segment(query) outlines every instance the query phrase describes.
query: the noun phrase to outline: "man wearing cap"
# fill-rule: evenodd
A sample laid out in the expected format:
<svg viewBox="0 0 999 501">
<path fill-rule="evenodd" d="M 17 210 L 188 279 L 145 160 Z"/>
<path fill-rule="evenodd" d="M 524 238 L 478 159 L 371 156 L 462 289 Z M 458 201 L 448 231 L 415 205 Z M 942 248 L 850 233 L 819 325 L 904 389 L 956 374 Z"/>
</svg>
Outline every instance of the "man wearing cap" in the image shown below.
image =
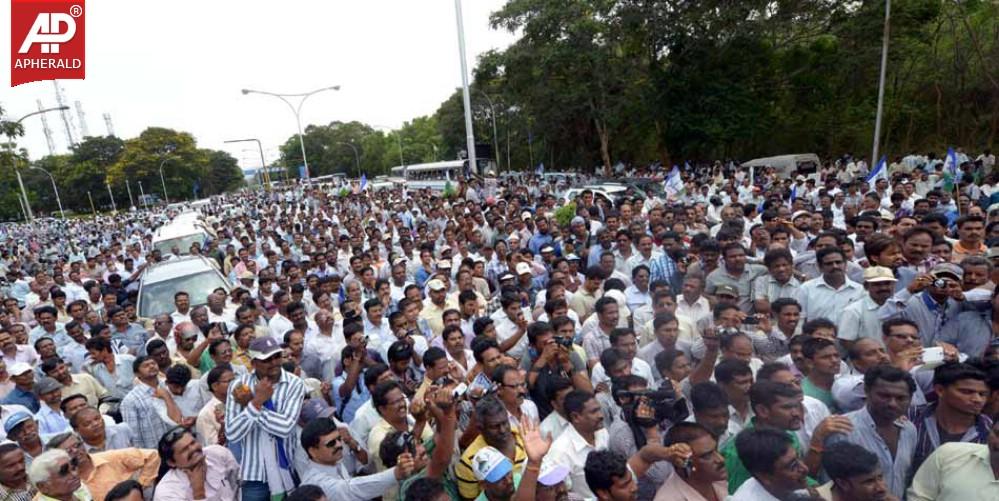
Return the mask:
<svg viewBox="0 0 999 501">
<path fill-rule="evenodd" d="M 14 385 L 10 392 L 0 403 L 7 405 L 21 405 L 28 409 L 33 413 L 39 412 L 40 407 L 40 403 L 36 394 L 33 392 L 35 379 L 35 373 L 31 366 L 23 362 L 19 362 L 8 366 L 8 372 Z"/>
<path fill-rule="evenodd" d="M 488 501 L 508 501 L 512 499 L 520 480 L 520 474 L 515 480 L 513 470 L 513 463 L 502 453 L 493 447 L 487 446 L 479 450 L 472 459 L 472 471 L 482 492 L 476 499 L 484 499 Z"/>
<path fill-rule="evenodd" d="M 226 402 L 225 425 L 228 441 L 241 443 L 243 451 L 240 473 L 244 500 L 264 500 L 287 493 L 294 487 L 291 475 L 294 430 L 299 416 L 305 393 L 305 386 L 300 378 L 282 369 L 283 351 L 277 340 L 272 337 L 257 338 L 250 344 L 249 351 L 254 369 L 252 373 L 237 377 L 230 385 Z"/>
<path fill-rule="evenodd" d="M 958 331 L 959 325 L 957 320 L 959 312 L 978 307 L 973 303 L 965 302 L 965 296 L 962 290 L 963 271 L 959 266 L 949 263 L 942 263 L 933 267 L 930 273 L 917 276 L 906 288 L 897 292 L 880 307 L 879 315 L 882 321 L 894 318 L 905 318 L 916 323 L 924 347 L 936 346 L 938 342 L 948 343 L 951 349 L 962 341 Z"/>
<path fill-rule="evenodd" d="M 872 266 L 864 270 L 864 287 L 868 294 L 861 300 L 853 302 L 845 309 L 840 317 L 837 327 L 837 337 L 847 351 L 859 339 L 865 338 L 879 340 L 881 336 L 881 321 L 879 315 L 880 307 L 893 295 L 896 279 L 891 269 L 880 266 Z"/>
<path fill-rule="evenodd" d="M 457 305 L 449 305 L 447 301 L 447 287 L 443 281 L 435 278 L 427 281 L 428 297 L 424 301 L 422 310 L 420 312 L 420 318 L 424 319 L 429 326 L 434 337 L 440 336 L 444 328 L 443 319 L 443 314 L 445 310 L 452 308 L 457 309 Z"/>
<path fill-rule="evenodd" d="M 70 423 L 63 414 L 60 406 L 62 399 L 62 385 L 54 379 L 46 376 L 41 378 L 35 385 L 34 390 L 41 403 L 39 411 L 35 415 L 39 428 L 39 433 L 44 437 L 50 437 L 71 430 Z"/>
<path fill-rule="evenodd" d="M 27 463 L 30 464 L 32 458 L 36 457 L 42 453 L 44 449 L 38 430 L 38 424 L 29 412 L 19 411 L 10 416 L 3 424 L 7 438 L 16 442 L 20 448 L 24 453 Z"/>
</svg>

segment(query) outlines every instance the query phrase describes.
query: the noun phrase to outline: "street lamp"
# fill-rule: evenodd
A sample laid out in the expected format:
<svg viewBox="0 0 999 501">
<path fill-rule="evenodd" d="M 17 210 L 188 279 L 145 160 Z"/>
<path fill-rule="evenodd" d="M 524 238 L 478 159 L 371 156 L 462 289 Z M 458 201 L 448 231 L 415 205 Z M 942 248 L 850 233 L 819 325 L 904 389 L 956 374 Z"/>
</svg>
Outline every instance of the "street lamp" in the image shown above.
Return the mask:
<svg viewBox="0 0 999 501">
<path fill-rule="evenodd" d="M 12 162 L 24 202 L 25 216 L 27 222 L 33 219 L 33 215 L 20 172 L 17 168 L 16 161 L 16 153 L 12 157 Z M 26 114 L 14 123 L 19 124 L 29 117 L 49 112 L 69 110 L 69 106 L 60 106 L 58 107 L 48 108 Z M 8 135 L 9 141 L 13 144 L 14 140 L 13 135 Z"/>
<path fill-rule="evenodd" d="M 262 171 L 263 173 L 262 178 L 267 181 L 266 187 L 268 191 L 271 189 L 271 182 L 264 154 L 260 140 L 256 138 L 250 138 L 246 139 L 225 140 L 224 143 L 254 142 L 257 143 L 262 164 Z"/>
<path fill-rule="evenodd" d="M 51 173 L 45 169 L 37 166 L 31 166 L 32 169 L 41 171 L 45 173 L 50 179 L 55 195 L 60 213 L 62 219 L 65 219 L 65 216 L 58 189 L 53 177 Z"/>
<path fill-rule="evenodd" d="M 497 172 L 501 171 L 498 164 L 499 153 L 498 138 L 496 122 L 496 113 L 494 103 L 490 96 L 483 91 L 480 90 L 480 94 L 484 96 L 489 104 L 491 112 L 491 119 L 493 131 L 494 154 L 493 155 L 497 162 Z"/>
<path fill-rule="evenodd" d="M 345 142 L 338 142 L 334 144 L 336 144 L 348 146 L 352 149 L 354 153 L 356 166 L 357 174 L 360 178 L 361 172 L 359 158 L 359 154 L 356 146 L 351 143 Z"/>
<path fill-rule="evenodd" d="M 311 178 L 308 166 L 300 116 L 301 109 L 307 99 L 312 95 L 321 92 L 329 90 L 340 91 L 340 85 L 336 85 L 317 89 L 308 93 L 294 94 L 283 94 L 247 89 L 242 89 L 241 92 L 245 95 L 252 93 L 272 96 L 280 99 L 291 108 L 296 120 L 301 149 L 303 156 L 303 163 L 305 170 L 305 176 L 308 181 Z M 292 104 L 287 98 L 294 98 L 301 97 L 297 107 Z"/>
<path fill-rule="evenodd" d="M 160 163 L 158 168 L 164 195 L 164 203 L 169 205 L 167 190 L 163 173 L 163 167 L 166 162 L 172 158 L 171 156 L 167 155 Z"/>
</svg>

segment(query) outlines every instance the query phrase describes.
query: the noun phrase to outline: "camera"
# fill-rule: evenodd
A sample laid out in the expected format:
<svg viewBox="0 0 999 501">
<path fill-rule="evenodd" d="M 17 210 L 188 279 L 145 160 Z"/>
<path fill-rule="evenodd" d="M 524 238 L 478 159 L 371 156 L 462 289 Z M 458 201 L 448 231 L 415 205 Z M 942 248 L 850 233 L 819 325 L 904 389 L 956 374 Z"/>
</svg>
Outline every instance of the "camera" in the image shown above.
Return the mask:
<svg viewBox="0 0 999 501">
<path fill-rule="evenodd" d="M 557 336 L 553 339 L 557 344 L 567 348 L 572 348 L 573 342 L 572 338 L 566 337 L 561 337 Z"/>
<path fill-rule="evenodd" d="M 665 420 L 675 423 L 683 421 L 688 417 L 689 413 L 685 400 L 677 396 L 669 381 L 664 381 L 662 387 L 656 390 L 642 390 L 638 391 L 620 390 L 612 391 L 616 403 L 630 397 L 630 402 L 624 405 L 624 412 L 626 420 L 631 424 L 646 428 L 658 425 Z M 637 409 L 643 398 L 655 413 L 653 418 L 637 416 Z"/>
<path fill-rule="evenodd" d="M 941 278 L 937 278 L 931 283 L 934 287 L 942 289 L 942 288 L 946 288 L 947 284 L 946 280 Z"/>
<path fill-rule="evenodd" d="M 755 325 L 759 324 L 759 320 L 757 317 L 753 316 L 748 316 L 743 320 L 743 324 L 750 325 Z"/>
</svg>

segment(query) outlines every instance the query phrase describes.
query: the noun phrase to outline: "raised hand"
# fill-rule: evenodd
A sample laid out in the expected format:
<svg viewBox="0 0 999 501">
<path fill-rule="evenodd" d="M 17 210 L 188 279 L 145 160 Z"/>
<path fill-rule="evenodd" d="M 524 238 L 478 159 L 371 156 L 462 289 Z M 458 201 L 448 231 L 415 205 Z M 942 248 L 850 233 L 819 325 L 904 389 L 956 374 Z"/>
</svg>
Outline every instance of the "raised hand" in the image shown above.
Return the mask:
<svg viewBox="0 0 999 501">
<path fill-rule="evenodd" d="M 540 463 L 551 447 L 552 441 L 549 437 L 542 436 L 537 423 L 531 419 L 526 418 L 520 422 L 520 427 L 526 453 L 529 461 L 536 464 Z"/>
</svg>

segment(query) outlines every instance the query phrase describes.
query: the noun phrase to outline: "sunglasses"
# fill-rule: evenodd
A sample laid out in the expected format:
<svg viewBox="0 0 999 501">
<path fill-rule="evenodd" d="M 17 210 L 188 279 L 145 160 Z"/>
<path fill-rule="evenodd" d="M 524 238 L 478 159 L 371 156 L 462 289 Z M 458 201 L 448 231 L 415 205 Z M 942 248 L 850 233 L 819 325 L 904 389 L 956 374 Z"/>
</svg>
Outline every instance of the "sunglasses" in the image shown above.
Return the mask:
<svg viewBox="0 0 999 501">
<path fill-rule="evenodd" d="M 337 438 L 327 441 L 324 445 L 326 448 L 331 449 L 335 452 L 339 452 L 344 448 L 338 444 L 342 443 L 342 438 L 338 437 Z"/>
<path fill-rule="evenodd" d="M 69 475 L 70 471 L 76 471 L 78 468 L 78 461 L 74 458 L 67 463 L 61 466 L 57 473 L 59 477 L 63 478 Z"/>
</svg>

